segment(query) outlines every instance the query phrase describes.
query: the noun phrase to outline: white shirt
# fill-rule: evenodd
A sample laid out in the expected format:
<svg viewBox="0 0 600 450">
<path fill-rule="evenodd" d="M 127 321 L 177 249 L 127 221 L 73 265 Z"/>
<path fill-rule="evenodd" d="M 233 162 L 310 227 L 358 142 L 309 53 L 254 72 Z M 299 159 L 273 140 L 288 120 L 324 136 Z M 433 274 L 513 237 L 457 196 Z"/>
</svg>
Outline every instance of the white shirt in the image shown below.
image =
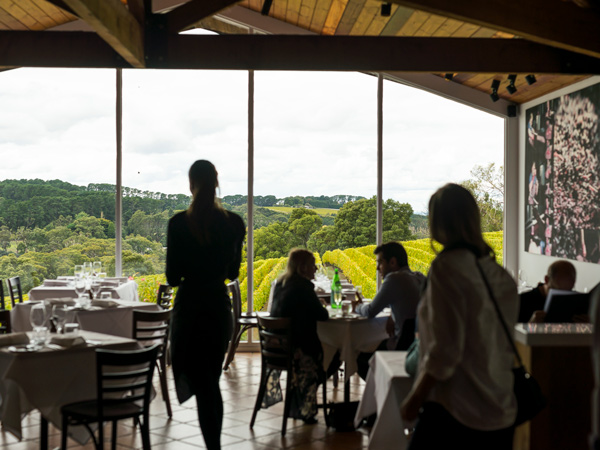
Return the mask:
<svg viewBox="0 0 600 450">
<path fill-rule="evenodd" d="M 374 317 L 385 308 L 391 306 L 392 317 L 395 323 L 395 337 L 397 338 L 401 335 L 403 323 L 407 319 L 414 319 L 416 315 L 417 306 L 425 278 L 423 274 L 419 272 L 412 272 L 408 266 L 405 266 L 396 271 L 389 272 L 384 278 L 384 282 L 372 302 L 368 304 L 360 304 L 356 306 L 355 312 L 363 316 L 371 318 Z"/>
<path fill-rule="evenodd" d="M 420 368 L 438 380 L 427 400 L 439 403 L 457 420 L 468 427 L 480 430 L 497 430 L 511 426 L 516 418 L 516 401 L 513 390 L 514 381 L 512 371 L 514 354 L 477 266 L 475 254 L 463 248 L 441 253 L 431 264 L 428 284 L 420 303 L 418 313 L 418 329 L 420 340 Z M 516 286 L 510 275 L 489 257 L 478 259 L 509 329 L 513 331 L 518 312 L 518 296 Z"/>
</svg>

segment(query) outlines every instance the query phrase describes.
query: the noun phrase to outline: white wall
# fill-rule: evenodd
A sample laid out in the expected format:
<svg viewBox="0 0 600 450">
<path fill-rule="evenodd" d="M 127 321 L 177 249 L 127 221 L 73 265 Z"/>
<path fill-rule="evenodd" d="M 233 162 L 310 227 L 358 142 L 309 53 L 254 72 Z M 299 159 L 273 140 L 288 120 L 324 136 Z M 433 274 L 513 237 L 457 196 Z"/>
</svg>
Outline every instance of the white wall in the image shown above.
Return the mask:
<svg viewBox="0 0 600 450">
<path fill-rule="evenodd" d="M 519 161 L 518 179 L 515 179 L 514 174 L 507 175 L 507 183 L 515 183 L 518 187 L 518 208 L 516 212 L 513 206 L 506 214 L 506 220 L 512 222 L 516 218 L 518 226 L 518 268 L 522 269 L 526 275 L 529 284 L 534 285 L 543 280 L 548 266 L 560 258 L 532 254 L 524 251 L 524 241 L 525 201 L 525 189 L 525 150 L 526 120 L 525 113 L 527 109 L 540 104 L 546 101 L 584 88 L 600 82 L 600 77 L 596 76 L 582 82 L 554 92 L 531 102 L 520 105 L 518 125 L 519 133 L 518 151 Z M 590 289 L 600 282 L 600 264 L 584 263 L 570 260 L 577 269 L 577 277 L 576 290 L 582 291 L 586 288 Z"/>
</svg>

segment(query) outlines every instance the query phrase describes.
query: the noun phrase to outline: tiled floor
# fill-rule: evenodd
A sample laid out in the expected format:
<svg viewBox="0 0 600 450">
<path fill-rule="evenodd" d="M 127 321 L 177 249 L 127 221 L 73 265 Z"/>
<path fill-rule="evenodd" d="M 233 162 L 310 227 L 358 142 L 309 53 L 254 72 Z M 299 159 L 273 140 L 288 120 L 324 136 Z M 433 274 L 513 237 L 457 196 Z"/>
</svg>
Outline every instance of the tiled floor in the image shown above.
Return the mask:
<svg viewBox="0 0 600 450">
<path fill-rule="evenodd" d="M 281 438 L 281 431 L 283 404 L 279 403 L 266 410 L 259 410 L 253 431 L 248 428 L 256 397 L 260 375 L 260 355 L 256 353 L 238 353 L 228 371 L 223 373 L 221 383 L 225 414 L 222 435 L 222 448 L 233 450 L 252 449 L 339 449 L 350 450 L 367 448 L 369 430 L 361 428 L 353 432 L 338 432 L 325 426 L 322 412 L 319 412 L 319 423 L 311 426 L 305 425 L 300 421 L 289 419 L 285 438 Z M 160 393 L 154 400 L 151 406 L 151 418 L 150 423 L 152 448 L 156 450 L 191 450 L 205 447 L 197 420 L 195 401 L 191 400 L 180 406 L 176 401 L 171 378 L 170 382 L 173 412 L 173 418 L 169 420 Z M 0 430 L 0 448 L 8 450 L 33 450 L 39 448 L 39 413 L 32 413 L 22 420 L 24 438 L 20 442 L 5 430 Z M 119 426 L 118 449 L 142 449 L 140 433 L 133 429 L 130 421 L 122 421 Z M 351 400 L 359 400 L 364 384 L 355 374 L 351 382 Z M 342 382 L 338 388 L 333 388 L 331 379 L 328 383 L 328 401 L 343 401 Z M 60 431 L 50 425 L 50 448 L 58 447 L 60 443 Z M 69 448 L 94 449 L 92 442 L 82 446 L 69 439 Z M 155 386 L 159 392 L 158 377 L 155 376 Z"/>
</svg>

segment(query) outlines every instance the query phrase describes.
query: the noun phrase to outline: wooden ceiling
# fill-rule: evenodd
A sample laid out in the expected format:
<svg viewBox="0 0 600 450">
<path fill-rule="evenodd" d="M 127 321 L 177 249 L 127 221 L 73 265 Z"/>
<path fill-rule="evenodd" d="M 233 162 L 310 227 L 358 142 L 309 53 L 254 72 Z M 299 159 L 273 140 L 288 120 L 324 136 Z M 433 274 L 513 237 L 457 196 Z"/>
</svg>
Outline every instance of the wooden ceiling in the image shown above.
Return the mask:
<svg viewBox="0 0 600 450">
<path fill-rule="evenodd" d="M 382 14 L 382 2 L 378 0 L 273 0 L 268 14 L 270 18 L 289 27 L 285 34 L 247 34 L 253 24 L 229 20 L 232 10 L 260 17 L 266 0 L 0 0 L 0 67 L 111 67 L 284 70 L 339 70 L 386 71 L 434 74 L 441 77 L 452 73 L 452 81 L 490 94 L 493 80 L 500 80 L 499 97 L 515 103 L 527 102 L 600 72 L 600 14 L 596 0 L 413 0 L 388 0 L 390 15 Z M 219 32 L 218 36 L 181 35 L 177 33 L 198 25 Z M 516 74 L 516 92 L 512 95 L 506 90 L 508 74 Z M 524 80 L 527 74 L 535 74 L 536 83 L 530 85 Z M 72 28 L 85 31 L 62 31 L 66 24 L 79 24 Z"/>
</svg>

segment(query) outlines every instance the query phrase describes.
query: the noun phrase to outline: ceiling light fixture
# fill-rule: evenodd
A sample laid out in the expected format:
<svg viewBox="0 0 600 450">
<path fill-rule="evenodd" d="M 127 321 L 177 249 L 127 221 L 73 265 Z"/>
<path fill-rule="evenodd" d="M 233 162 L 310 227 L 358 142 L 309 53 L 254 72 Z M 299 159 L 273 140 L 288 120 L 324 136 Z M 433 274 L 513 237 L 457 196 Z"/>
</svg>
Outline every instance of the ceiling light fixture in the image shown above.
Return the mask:
<svg viewBox="0 0 600 450">
<path fill-rule="evenodd" d="M 509 83 L 507 87 L 507 91 L 512 95 L 513 94 L 517 91 L 515 84 L 517 76 L 516 74 L 512 74 L 508 76 L 508 79 Z"/>
<path fill-rule="evenodd" d="M 495 102 L 499 100 L 498 89 L 500 85 L 500 80 L 496 80 L 496 79 L 492 81 L 492 83 L 491 87 L 492 91 L 490 95 L 490 99 L 491 98 L 493 102 Z"/>
<path fill-rule="evenodd" d="M 528 74 L 525 78 L 528 84 L 531 85 L 537 82 L 535 75 L 531 74 L 529 76 Z"/>
</svg>

